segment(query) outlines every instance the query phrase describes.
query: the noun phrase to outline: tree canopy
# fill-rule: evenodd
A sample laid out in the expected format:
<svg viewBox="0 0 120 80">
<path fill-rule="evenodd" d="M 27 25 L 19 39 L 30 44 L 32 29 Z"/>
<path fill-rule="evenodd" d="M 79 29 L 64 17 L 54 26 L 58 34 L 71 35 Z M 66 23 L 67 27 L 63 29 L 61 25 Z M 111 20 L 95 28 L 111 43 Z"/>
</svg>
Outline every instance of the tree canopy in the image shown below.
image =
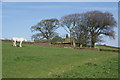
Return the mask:
<svg viewBox="0 0 120 80">
<path fill-rule="evenodd" d="M 71 42 L 74 46 L 75 48 L 75 43 L 78 43 L 84 45 L 91 44 L 91 47 L 95 47 L 94 46 L 96 42 L 102 41 L 102 36 L 105 35 L 103 36 L 108 36 L 113 39 L 115 39 L 115 33 L 113 28 L 115 27 L 117 23 L 112 14 L 108 12 L 94 11 L 88 11 L 90 12 L 83 13 L 79 13 L 71 14 L 63 16 L 62 16 L 60 20 L 56 19 L 48 19 L 42 20 L 36 25 L 31 27 L 31 30 L 34 31 L 39 31 L 40 33 L 34 35 L 31 37 L 38 39 L 42 39 L 44 38 L 50 41 L 51 39 L 57 35 L 58 34 L 54 31 L 59 27 L 62 27 L 69 33 Z"/>
<path fill-rule="evenodd" d="M 100 35 L 103 35 L 108 36 L 114 39 L 115 37 L 114 30 L 112 29 L 116 26 L 116 22 L 112 14 L 107 12 L 104 12 L 104 13 L 100 11 L 92 11 L 84 13 L 81 17 L 82 17 L 81 20 L 81 24 L 87 27 L 87 29 L 89 32 L 91 37 L 90 38 L 92 47 L 94 47 L 94 44 L 98 41 L 100 41 L 98 39 Z"/>
<path fill-rule="evenodd" d="M 70 34 L 71 41 L 75 47 L 75 40 L 74 42 L 73 36 L 72 36 L 74 31 L 73 30 L 75 27 L 76 26 L 79 24 L 80 20 L 80 15 L 82 14 L 76 13 L 74 14 L 72 14 L 61 17 L 60 22 L 61 22 L 61 26 Z"/>
<path fill-rule="evenodd" d="M 55 36 L 56 36 L 57 33 L 55 31 L 59 26 L 59 20 L 55 19 L 44 19 L 46 20 L 42 20 L 36 25 L 31 27 L 31 30 L 32 32 L 37 31 L 40 33 L 38 34 L 33 35 L 33 38 L 46 39 L 49 41 Z"/>
</svg>

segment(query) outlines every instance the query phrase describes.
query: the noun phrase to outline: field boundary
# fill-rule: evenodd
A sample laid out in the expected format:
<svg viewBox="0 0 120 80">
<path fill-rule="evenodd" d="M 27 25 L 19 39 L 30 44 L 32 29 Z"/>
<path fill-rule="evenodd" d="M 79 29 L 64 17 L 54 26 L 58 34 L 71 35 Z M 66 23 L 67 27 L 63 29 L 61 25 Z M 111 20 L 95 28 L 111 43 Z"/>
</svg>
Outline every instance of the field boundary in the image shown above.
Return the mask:
<svg viewBox="0 0 120 80">
<path fill-rule="evenodd" d="M 104 45 L 97 45 L 99 46 L 110 47 L 108 48 L 120 49 L 120 47 L 116 47 Z"/>
<path fill-rule="evenodd" d="M 115 52 L 120 52 L 120 50 L 116 50 L 104 49 L 99 49 L 100 51 L 104 51 Z"/>
<path fill-rule="evenodd" d="M 75 48 L 73 49 L 86 50 L 84 49 L 89 50 L 94 50 L 101 51 L 114 52 L 120 52 L 120 47 L 107 46 L 105 45 L 98 45 L 100 46 L 112 48 L 117 49 L 119 50 L 112 50 L 108 49 L 94 48 L 83 47 L 81 48 Z M 43 46 L 56 47 L 62 47 L 67 48 L 65 47 L 70 48 L 71 47 L 72 49 L 72 46 L 66 45 L 51 45 L 53 44 L 49 45 L 47 44 L 49 43 L 41 42 L 22 42 L 26 44 L 31 44 Z M 10 40 L 1 40 L 4 42 L 13 42 Z"/>
<path fill-rule="evenodd" d="M 94 50 L 101 51 L 114 52 L 120 52 L 120 50 L 113 50 L 107 49 L 95 48 L 75 48 L 73 49 L 85 50 L 85 49 L 88 50 Z"/>
</svg>

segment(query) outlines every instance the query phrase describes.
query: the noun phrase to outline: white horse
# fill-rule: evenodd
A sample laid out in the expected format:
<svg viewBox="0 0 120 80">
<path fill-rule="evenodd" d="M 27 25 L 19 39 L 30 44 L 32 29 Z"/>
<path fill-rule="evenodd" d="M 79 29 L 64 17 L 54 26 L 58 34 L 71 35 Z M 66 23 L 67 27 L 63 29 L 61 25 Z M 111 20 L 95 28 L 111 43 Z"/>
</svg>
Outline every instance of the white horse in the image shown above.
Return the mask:
<svg viewBox="0 0 120 80">
<path fill-rule="evenodd" d="M 16 42 L 20 42 L 19 47 L 22 47 L 22 43 L 23 41 L 27 41 L 27 39 L 25 38 L 20 38 L 14 37 L 12 38 L 13 42 L 13 46 L 16 46 Z"/>
</svg>

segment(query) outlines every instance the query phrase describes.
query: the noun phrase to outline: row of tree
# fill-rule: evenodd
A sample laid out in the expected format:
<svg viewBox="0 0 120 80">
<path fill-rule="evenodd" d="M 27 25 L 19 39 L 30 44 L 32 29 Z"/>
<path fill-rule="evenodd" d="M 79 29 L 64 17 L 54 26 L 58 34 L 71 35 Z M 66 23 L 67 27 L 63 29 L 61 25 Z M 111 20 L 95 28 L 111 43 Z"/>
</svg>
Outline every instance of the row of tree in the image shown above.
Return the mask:
<svg viewBox="0 0 120 80">
<path fill-rule="evenodd" d="M 71 44 L 75 46 L 74 47 L 76 46 L 76 42 L 80 44 L 78 45 L 84 45 L 91 44 L 91 47 L 94 47 L 95 43 L 103 40 L 102 39 L 102 38 L 104 35 L 114 39 L 115 38 L 115 34 L 113 29 L 116 25 L 116 21 L 111 13 L 107 12 L 95 11 L 88 11 L 90 12 L 82 13 L 78 13 L 66 15 L 62 17 L 58 20 L 59 19 L 48 19 L 42 20 L 34 26 L 31 27 L 31 31 L 33 32 L 35 31 L 39 31 L 39 33 L 33 35 L 32 38 L 35 39 L 46 39 L 50 42 L 54 37 L 58 35 L 59 34 L 55 32 L 57 28 L 62 27 L 70 34 Z"/>
</svg>

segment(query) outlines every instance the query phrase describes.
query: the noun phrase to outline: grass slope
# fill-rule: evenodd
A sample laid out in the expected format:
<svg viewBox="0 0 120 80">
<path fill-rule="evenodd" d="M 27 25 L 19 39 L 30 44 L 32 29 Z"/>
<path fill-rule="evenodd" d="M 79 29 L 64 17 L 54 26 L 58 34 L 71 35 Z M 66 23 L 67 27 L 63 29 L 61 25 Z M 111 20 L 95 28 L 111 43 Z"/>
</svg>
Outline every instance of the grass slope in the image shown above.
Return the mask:
<svg viewBox="0 0 120 80">
<path fill-rule="evenodd" d="M 49 47 L 45 47 L 33 45 L 23 45 L 25 46 L 21 48 L 19 47 L 15 47 L 11 46 L 11 43 L 7 43 L 3 42 L 2 48 L 3 52 L 2 56 L 3 60 L 3 78 L 60 78 L 58 77 L 63 78 L 117 78 L 118 76 L 118 53 L 110 52 L 106 52 L 90 50 L 76 50 L 68 48 Z"/>
</svg>

